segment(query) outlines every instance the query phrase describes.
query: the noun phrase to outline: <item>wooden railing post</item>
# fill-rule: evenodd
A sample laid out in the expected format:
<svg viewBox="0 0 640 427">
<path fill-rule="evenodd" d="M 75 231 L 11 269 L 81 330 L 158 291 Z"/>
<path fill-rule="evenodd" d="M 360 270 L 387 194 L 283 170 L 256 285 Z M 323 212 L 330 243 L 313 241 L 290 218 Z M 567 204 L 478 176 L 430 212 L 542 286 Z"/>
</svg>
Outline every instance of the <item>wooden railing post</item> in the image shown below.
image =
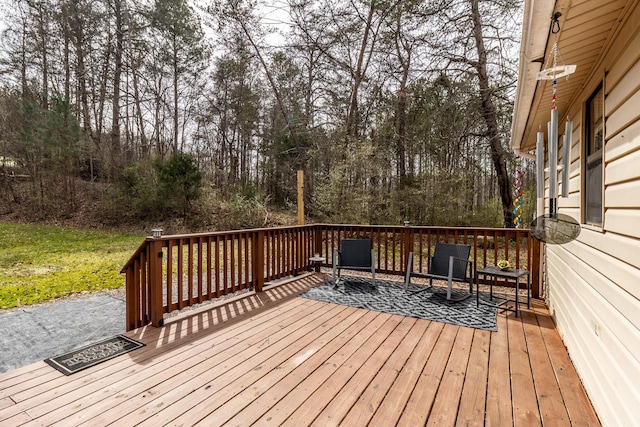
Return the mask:
<svg viewBox="0 0 640 427">
<path fill-rule="evenodd" d="M 295 270 L 299 271 L 303 269 L 303 267 L 308 261 L 304 259 L 304 231 L 301 227 L 296 230 L 296 241 L 297 243 L 295 248 L 296 254 L 296 258 L 295 265 L 293 266 Z"/>
<path fill-rule="evenodd" d="M 258 230 L 253 233 L 253 238 L 252 277 L 255 278 L 255 292 L 262 292 L 265 280 L 265 259 L 264 255 L 265 235 L 265 230 Z"/>
<path fill-rule="evenodd" d="M 163 255 L 162 248 L 162 241 L 156 239 L 150 240 L 149 273 L 149 281 L 148 285 L 150 305 L 150 319 L 153 326 L 158 327 L 163 325 L 163 315 L 164 313 L 162 301 L 162 259 Z"/>
<path fill-rule="evenodd" d="M 136 309 L 137 303 L 137 282 L 136 277 L 139 273 L 139 262 L 135 262 L 126 269 L 126 330 L 129 331 L 135 329 L 138 325 L 138 319 L 139 315 Z"/>
<path fill-rule="evenodd" d="M 314 229 L 314 254 L 318 254 L 321 256 L 323 255 L 322 240 L 323 242 L 322 235 L 322 227 L 319 225 L 315 225 L 313 231 Z"/>
</svg>

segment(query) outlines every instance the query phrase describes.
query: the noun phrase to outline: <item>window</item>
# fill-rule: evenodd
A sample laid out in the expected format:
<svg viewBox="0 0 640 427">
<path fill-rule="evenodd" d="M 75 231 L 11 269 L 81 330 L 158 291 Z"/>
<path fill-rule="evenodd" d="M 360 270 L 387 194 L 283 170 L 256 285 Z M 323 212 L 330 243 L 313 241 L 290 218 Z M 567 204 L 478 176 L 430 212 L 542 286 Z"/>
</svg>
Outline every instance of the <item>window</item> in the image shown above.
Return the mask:
<svg viewBox="0 0 640 427">
<path fill-rule="evenodd" d="M 584 222 L 588 224 L 602 226 L 603 186 L 603 158 L 604 136 L 604 92 L 602 83 L 587 101 L 586 107 L 585 134 L 585 145 L 584 150 L 585 156 L 584 205 Z"/>
</svg>

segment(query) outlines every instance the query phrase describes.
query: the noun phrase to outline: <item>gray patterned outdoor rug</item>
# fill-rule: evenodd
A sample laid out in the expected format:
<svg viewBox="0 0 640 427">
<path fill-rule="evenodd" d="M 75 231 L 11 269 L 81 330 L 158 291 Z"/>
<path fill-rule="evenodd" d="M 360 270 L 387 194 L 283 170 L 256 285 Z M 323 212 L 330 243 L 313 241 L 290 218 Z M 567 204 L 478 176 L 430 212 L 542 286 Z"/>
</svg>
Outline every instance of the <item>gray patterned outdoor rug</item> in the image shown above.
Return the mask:
<svg viewBox="0 0 640 427">
<path fill-rule="evenodd" d="M 120 355 L 142 347 L 144 344 L 122 335 L 118 335 L 56 357 L 51 358 L 44 360 L 48 364 L 66 375 L 70 375 Z"/>
<path fill-rule="evenodd" d="M 403 290 L 403 284 L 380 281 L 376 281 L 376 287 L 372 286 L 369 280 L 351 277 L 347 278 L 343 277 L 340 285 L 336 288 L 331 281 L 305 291 L 301 296 L 309 299 L 338 304 L 375 311 L 401 315 L 457 325 L 492 331 L 497 331 L 496 316 L 497 311 L 496 307 L 482 304 L 477 308 L 475 296 L 456 302 L 446 300 L 446 288 L 436 288 L 435 292 L 431 289 L 418 293 L 413 292 L 423 290 L 424 286 L 409 285 L 408 291 Z M 468 291 L 453 289 L 452 297 L 460 297 L 468 293 Z"/>
</svg>

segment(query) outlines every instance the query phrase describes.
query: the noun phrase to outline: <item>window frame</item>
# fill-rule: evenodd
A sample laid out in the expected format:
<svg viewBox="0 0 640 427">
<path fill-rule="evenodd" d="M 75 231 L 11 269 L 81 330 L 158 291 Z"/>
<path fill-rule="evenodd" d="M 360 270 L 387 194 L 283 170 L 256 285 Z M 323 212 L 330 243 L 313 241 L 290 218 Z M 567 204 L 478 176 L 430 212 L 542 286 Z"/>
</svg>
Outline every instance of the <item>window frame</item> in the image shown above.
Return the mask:
<svg viewBox="0 0 640 427">
<path fill-rule="evenodd" d="M 582 145 L 584 156 L 582 164 L 584 172 L 582 181 L 583 185 L 583 196 L 582 223 L 594 227 L 602 228 L 604 220 L 604 163 L 605 131 L 605 100 L 604 81 L 601 81 L 591 93 L 585 103 L 584 141 Z M 598 97 L 600 97 L 601 108 L 598 115 L 599 122 L 595 122 L 592 112 Z M 599 144 L 593 140 L 596 135 L 600 136 Z M 594 194 L 593 186 L 597 186 Z"/>
</svg>

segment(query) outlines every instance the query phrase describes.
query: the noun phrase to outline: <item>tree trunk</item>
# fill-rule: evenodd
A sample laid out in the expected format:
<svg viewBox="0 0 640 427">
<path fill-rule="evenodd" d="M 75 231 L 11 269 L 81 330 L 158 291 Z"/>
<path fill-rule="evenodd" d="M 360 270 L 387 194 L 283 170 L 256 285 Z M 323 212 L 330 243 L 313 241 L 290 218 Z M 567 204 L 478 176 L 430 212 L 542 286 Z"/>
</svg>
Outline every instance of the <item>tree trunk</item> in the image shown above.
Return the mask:
<svg viewBox="0 0 640 427">
<path fill-rule="evenodd" d="M 179 116 L 178 93 L 178 81 L 179 75 L 177 54 L 178 56 L 177 38 L 176 34 L 173 34 L 173 71 L 173 152 L 178 151 L 179 145 L 178 146 L 179 130 Z"/>
<path fill-rule="evenodd" d="M 78 81 L 77 82 L 80 101 L 83 129 L 97 145 L 100 135 L 96 139 L 93 133 L 91 123 L 87 84 L 87 73 L 85 63 L 85 53 L 83 45 L 84 41 L 84 33 L 81 20 L 80 12 L 74 9 L 72 19 L 72 30 L 74 37 L 74 41 L 76 52 L 76 64 L 77 68 L 76 73 Z"/>
<path fill-rule="evenodd" d="M 364 61 L 365 56 L 369 39 L 373 17 L 376 5 L 376 1 L 371 1 L 369 11 L 365 25 L 365 31 L 363 35 L 357 62 L 356 68 L 353 73 L 353 84 L 351 92 L 350 100 L 345 127 L 346 141 L 351 137 L 358 137 L 359 108 L 358 101 L 358 94 L 367 66 Z"/>
<path fill-rule="evenodd" d="M 112 35 L 109 31 L 107 45 L 109 48 L 105 49 L 102 62 L 102 68 L 100 76 L 100 81 L 98 93 L 97 107 L 94 108 L 94 120 L 97 134 L 102 135 L 104 124 L 104 114 L 107 92 L 107 86 L 110 75 L 110 62 L 112 50 L 111 48 L 112 40 Z"/>
<path fill-rule="evenodd" d="M 512 210 L 513 202 L 510 186 L 509 175 L 507 169 L 506 160 L 507 154 L 503 147 L 500 139 L 498 121 L 498 113 L 492 99 L 487 70 L 487 53 L 484 44 L 481 19 L 478 4 L 479 0 L 470 0 L 472 12 L 473 30 L 478 56 L 478 59 L 475 65 L 479 82 L 483 117 L 486 123 L 492 161 L 496 174 L 503 209 L 504 227 L 514 227 Z"/>
<path fill-rule="evenodd" d="M 27 99 L 28 93 L 27 66 L 27 45 L 26 47 L 27 35 L 26 37 L 27 26 L 26 19 L 22 16 L 21 40 L 20 61 L 21 92 L 21 97 L 23 101 Z"/>
<path fill-rule="evenodd" d="M 134 96 L 136 115 L 138 126 L 138 130 L 140 138 L 141 150 L 141 157 L 147 158 L 150 151 L 149 145 L 145 131 L 144 121 L 142 113 L 142 109 L 140 95 L 138 75 L 138 67 L 137 62 L 131 71 L 132 73 Z"/>
<path fill-rule="evenodd" d="M 154 81 L 155 87 L 154 112 L 154 135 L 152 135 L 152 139 L 155 139 L 156 145 L 156 150 L 158 155 L 160 159 L 164 159 L 165 151 L 163 142 L 160 134 L 161 132 L 161 117 L 163 98 L 162 100 L 163 86 L 162 76 L 161 75 L 157 77 L 157 81 Z"/>
<path fill-rule="evenodd" d="M 45 22 L 44 11 L 41 7 L 38 7 L 38 25 L 41 38 L 40 41 L 41 42 L 40 46 L 42 58 L 42 85 L 41 104 L 43 109 L 47 110 L 49 106 L 48 101 L 49 93 L 48 95 L 49 79 L 49 67 L 48 44 L 48 26 Z"/>
<path fill-rule="evenodd" d="M 234 18 L 240 26 L 248 41 L 254 50 L 259 61 L 263 67 L 266 76 L 270 86 L 276 99 L 276 102 L 286 124 L 291 141 L 293 143 L 297 146 L 298 142 L 296 136 L 294 128 L 290 124 L 287 110 L 277 85 L 269 68 L 259 48 L 251 35 L 251 33 L 242 16 L 234 8 Z"/>
<path fill-rule="evenodd" d="M 400 46 L 402 44 L 401 40 L 397 40 L 396 48 L 398 56 L 400 60 L 402 69 L 402 76 L 400 82 L 400 86 L 397 97 L 396 116 L 395 126 L 396 128 L 396 151 L 398 174 L 401 183 L 406 180 L 406 120 L 407 92 L 406 88 L 410 69 L 411 59 L 411 48 L 404 45 L 402 46 L 407 55 L 404 61 Z M 398 33 L 397 38 L 401 37 Z"/>
<path fill-rule="evenodd" d="M 116 175 L 120 169 L 121 161 L 120 120 L 120 88 L 122 72 L 122 59 L 124 39 L 124 32 L 122 18 L 123 12 L 121 6 L 121 0 L 114 0 L 114 15 L 116 26 L 116 36 L 114 58 L 113 92 L 112 107 L 111 145 L 111 158 L 112 176 Z"/>
<path fill-rule="evenodd" d="M 71 89 L 70 84 L 71 80 L 70 57 L 70 40 L 68 32 L 67 26 L 65 23 L 64 40 L 64 54 L 63 58 L 64 76 L 64 101 L 71 103 Z"/>
</svg>

